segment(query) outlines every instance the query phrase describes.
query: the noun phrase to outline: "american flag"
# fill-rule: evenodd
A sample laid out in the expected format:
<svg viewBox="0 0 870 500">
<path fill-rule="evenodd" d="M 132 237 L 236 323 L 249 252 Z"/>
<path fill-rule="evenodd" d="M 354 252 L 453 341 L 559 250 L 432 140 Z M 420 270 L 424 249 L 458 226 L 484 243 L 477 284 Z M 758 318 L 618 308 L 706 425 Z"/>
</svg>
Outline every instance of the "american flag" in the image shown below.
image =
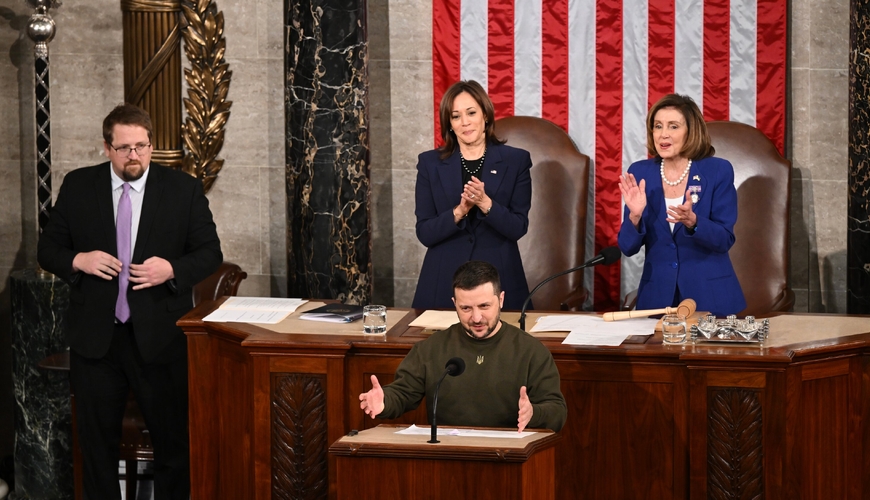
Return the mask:
<svg viewBox="0 0 870 500">
<path fill-rule="evenodd" d="M 433 0 L 433 72 L 436 146 L 440 144 L 439 104 L 444 91 L 456 80 L 477 80 L 487 89 L 496 107 L 496 116 L 526 115 L 547 118 L 567 131 L 581 151 L 593 158 L 594 182 L 590 182 L 590 205 L 586 249 L 590 257 L 605 247 L 614 245 L 621 220 L 621 200 L 617 184 L 618 177 L 632 162 L 647 157 L 645 119 L 648 107 L 666 93 L 688 94 L 698 103 L 707 121 L 724 120 L 740 121 L 761 129 L 783 153 L 785 135 L 787 34 L 787 0 Z M 593 291 L 595 310 L 615 309 L 624 293 L 638 287 L 640 259 L 626 259 L 622 266 L 595 267 L 594 283 L 586 283 Z"/>
</svg>

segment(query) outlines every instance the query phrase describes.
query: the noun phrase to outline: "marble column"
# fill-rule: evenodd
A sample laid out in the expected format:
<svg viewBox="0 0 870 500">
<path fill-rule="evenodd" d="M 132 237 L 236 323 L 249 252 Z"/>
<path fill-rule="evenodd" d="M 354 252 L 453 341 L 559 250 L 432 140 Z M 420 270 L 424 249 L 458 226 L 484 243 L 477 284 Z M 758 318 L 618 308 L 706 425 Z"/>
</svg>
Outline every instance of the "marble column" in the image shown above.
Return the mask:
<svg viewBox="0 0 870 500">
<path fill-rule="evenodd" d="M 285 0 L 285 45 L 286 181 L 287 209 L 288 295 L 292 297 L 333 298 L 347 303 L 362 304 L 369 302 L 372 287 L 369 192 L 369 147 L 368 143 L 366 9 L 365 0 Z"/>
<path fill-rule="evenodd" d="M 14 412 L 15 422 L 15 489 L 10 498 L 40 500 L 65 500 L 74 498 L 73 482 L 70 389 L 67 373 L 48 371 L 38 368 L 37 364 L 47 356 L 67 349 L 63 333 L 63 317 L 68 307 L 69 289 L 65 283 L 52 277 L 42 278 L 33 270 L 19 270 L 11 274 L 12 340 L 12 363 L 15 404 Z"/>
<path fill-rule="evenodd" d="M 847 312 L 851 314 L 870 314 L 870 57 L 870 0 L 852 0 L 850 16 L 850 45 L 849 134 L 849 184 L 847 244 Z"/>
</svg>

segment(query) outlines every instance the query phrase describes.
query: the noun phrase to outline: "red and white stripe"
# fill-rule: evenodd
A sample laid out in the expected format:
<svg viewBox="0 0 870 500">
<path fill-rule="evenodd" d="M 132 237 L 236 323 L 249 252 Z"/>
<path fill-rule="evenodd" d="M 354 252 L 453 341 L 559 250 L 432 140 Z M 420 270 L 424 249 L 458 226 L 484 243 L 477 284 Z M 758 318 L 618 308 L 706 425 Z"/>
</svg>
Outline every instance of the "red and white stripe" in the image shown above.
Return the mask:
<svg viewBox="0 0 870 500">
<path fill-rule="evenodd" d="M 785 138 L 786 44 L 787 0 L 487 0 L 433 0 L 433 71 L 436 144 L 441 140 L 437 109 L 444 91 L 458 79 L 475 79 L 487 89 L 496 107 L 496 116 L 525 115 L 543 117 L 566 129 L 581 151 L 593 158 L 595 182 L 591 182 L 587 250 L 589 257 L 615 242 L 621 219 L 621 202 L 616 179 L 632 162 L 646 157 L 644 120 L 649 106 L 664 94 L 676 92 L 693 96 L 708 120 L 733 120 L 753 125 L 766 133 L 782 152 Z M 586 287 L 593 289 L 596 310 L 615 308 L 623 293 L 637 287 L 641 258 L 627 259 L 622 266 L 597 267 Z"/>
</svg>

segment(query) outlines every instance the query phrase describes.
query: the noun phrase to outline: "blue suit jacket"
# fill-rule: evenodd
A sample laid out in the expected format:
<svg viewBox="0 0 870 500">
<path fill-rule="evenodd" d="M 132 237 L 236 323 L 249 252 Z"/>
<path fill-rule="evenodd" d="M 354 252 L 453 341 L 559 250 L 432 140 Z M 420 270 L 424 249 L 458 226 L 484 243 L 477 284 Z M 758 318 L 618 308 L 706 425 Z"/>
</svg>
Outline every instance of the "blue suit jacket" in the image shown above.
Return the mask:
<svg viewBox="0 0 870 500">
<path fill-rule="evenodd" d="M 630 256 L 636 254 L 643 245 L 645 252 L 644 267 L 638 290 L 637 309 L 661 308 L 671 305 L 678 285 L 681 297 L 695 299 L 699 311 L 709 311 L 719 316 L 738 313 L 747 306 L 728 253 L 735 240 L 733 228 L 737 218 L 737 196 L 732 165 L 727 161 L 713 156 L 693 162 L 689 174 L 688 189 L 701 189 L 697 193 L 699 197 L 693 208 L 697 216 L 697 227 L 693 234 L 679 222 L 672 231 L 668 222 L 666 206 L 660 173 L 660 158 L 655 158 L 635 162 L 628 170 L 638 181 L 645 180 L 647 201 L 638 230 L 629 219 L 629 212 L 626 206 L 618 238 L 619 247 L 624 254 Z"/>
<path fill-rule="evenodd" d="M 458 147 L 453 155 L 444 160 L 440 159 L 438 149 L 419 154 L 417 169 L 416 194 L 416 234 L 421 243 L 428 248 L 424 259 L 413 303 L 414 308 L 453 308 L 452 278 L 455 271 L 460 265 L 470 260 L 488 261 L 498 269 L 505 296 L 505 309 L 519 309 L 528 294 L 528 288 L 517 242 L 527 231 L 531 199 L 530 154 L 526 151 L 505 145 L 489 144 L 481 174 L 486 193 L 494 201 L 490 213 L 485 216 L 478 210 L 456 224 L 453 218 L 453 208 L 460 203 L 460 196 L 463 190 L 461 165 Z"/>
</svg>

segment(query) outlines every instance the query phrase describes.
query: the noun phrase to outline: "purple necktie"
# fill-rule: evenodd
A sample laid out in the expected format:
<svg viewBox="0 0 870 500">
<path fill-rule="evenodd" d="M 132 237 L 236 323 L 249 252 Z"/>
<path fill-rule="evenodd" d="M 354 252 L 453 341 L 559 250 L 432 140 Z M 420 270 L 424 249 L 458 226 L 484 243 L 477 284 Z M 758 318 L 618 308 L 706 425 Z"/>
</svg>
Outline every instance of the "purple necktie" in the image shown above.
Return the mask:
<svg viewBox="0 0 870 500">
<path fill-rule="evenodd" d="M 115 315 L 118 321 L 125 323 L 130 319 L 130 311 L 127 296 L 127 292 L 129 280 L 129 268 L 131 261 L 131 241 L 132 207 L 129 193 L 130 187 L 130 183 L 123 183 L 123 192 L 120 198 L 117 211 L 116 232 L 118 254 L 118 258 L 122 264 L 122 268 L 119 274 L 119 291 L 116 303 L 115 311 Z"/>
</svg>

